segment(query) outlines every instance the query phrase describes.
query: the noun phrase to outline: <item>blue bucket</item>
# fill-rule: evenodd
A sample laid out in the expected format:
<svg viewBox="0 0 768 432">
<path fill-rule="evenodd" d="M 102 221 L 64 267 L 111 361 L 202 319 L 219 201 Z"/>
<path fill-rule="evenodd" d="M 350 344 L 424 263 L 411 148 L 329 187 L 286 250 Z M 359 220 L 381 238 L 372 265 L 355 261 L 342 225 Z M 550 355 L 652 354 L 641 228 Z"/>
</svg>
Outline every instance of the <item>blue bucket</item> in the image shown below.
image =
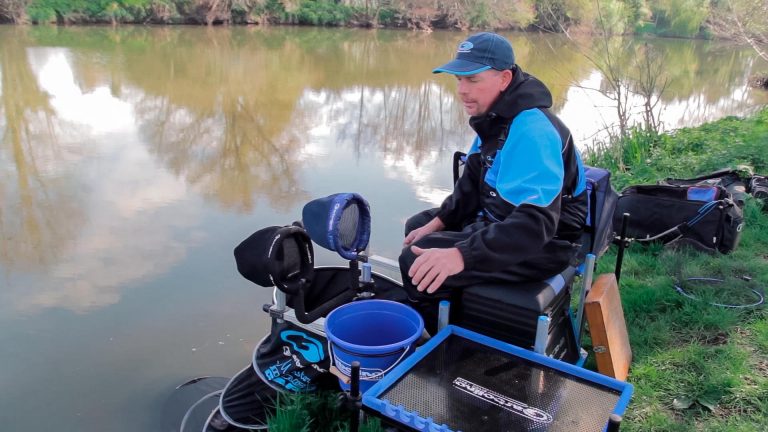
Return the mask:
<svg viewBox="0 0 768 432">
<path fill-rule="evenodd" d="M 331 346 L 330 350 L 332 363 L 344 375 L 351 377 L 351 362 L 356 361 L 360 362 L 360 391 L 364 392 L 379 380 L 396 365 L 413 351 L 413 344 L 422 334 L 424 327 L 423 319 L 413 308 L 400 303 L 384 300 L 364 300 L 347 304 L 334 309 L 325 319 L 325 332 Z M 341 387 L 345 390 L 349 390 L 349 385 L 340 380 Z"/>
</svg>

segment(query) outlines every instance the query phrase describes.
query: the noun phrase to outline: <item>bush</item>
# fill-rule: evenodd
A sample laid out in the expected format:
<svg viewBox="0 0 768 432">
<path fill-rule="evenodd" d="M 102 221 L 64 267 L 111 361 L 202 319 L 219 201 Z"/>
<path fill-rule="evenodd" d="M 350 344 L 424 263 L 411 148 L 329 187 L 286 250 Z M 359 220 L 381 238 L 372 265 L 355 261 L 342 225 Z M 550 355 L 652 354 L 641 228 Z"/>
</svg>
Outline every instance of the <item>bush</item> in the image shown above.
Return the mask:
<svg viewBox="0 0 768 432">
<path fill-rule="evenodd" d="M 27 13 L 31 21 L 39 24 L 55 22 L 57 18 L 56 11 L 52 7 L 45 5 L 41 5 L 36 3 L 32 3 L 27 9 Z"/>
<path fill-rule="evenodd" d="M 468 21 L 470 28 L 483 28 L 488 26 L 490 22 L 490 10 L 485 2 L 477 2 L 470 7 L 469 11 Z"/>
<path fill-rule="evenodd" d="M 694 37 L 698 35 L 704 23 L 709 15 L 709 2 L 705 0 L 660 0 L 655 4 L 653 12 L 657 19 L 657 27 L 659 34 L 665 36 L 688 37 Z"/>
<path fill-rule="evenodd" d="M 388 26 L 394 26 L 398 24 L 399 20 L 399 12 L 396 8 L 386 7 L 380 10 L 378 16 L 378 22 L 383 25 Z"/>
<path fill-rule="evenodd" d="M 163 0 L 41 0 L 32 0 L 27 8 L 27 12 L 33 23 L 48 23 L 56 21 L 101 22 L 140 22 L 152 15 L 153 3 L 162 4 L 168 3 Z"/>
<path fill-rule="evenodd" d="M 346 25 L 349 21 L 353 13 L 350 7 L 340 4 L 331 3 L 323 1 L 306 1 L 301 3 L 297 11 L 293 14 L 295 18 L 295 22 L 303 25 L 336 26 Z"/>
</svg>

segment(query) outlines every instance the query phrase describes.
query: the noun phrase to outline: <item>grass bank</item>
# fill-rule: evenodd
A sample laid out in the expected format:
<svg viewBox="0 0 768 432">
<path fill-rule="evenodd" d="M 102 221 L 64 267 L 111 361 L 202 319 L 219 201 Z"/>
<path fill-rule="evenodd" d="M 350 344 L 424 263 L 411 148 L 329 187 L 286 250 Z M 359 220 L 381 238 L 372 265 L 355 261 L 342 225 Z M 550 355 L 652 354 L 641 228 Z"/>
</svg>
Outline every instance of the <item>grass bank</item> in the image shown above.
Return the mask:
<svg viewBox="0 0 768 432">
<path fill-rule="evenodd" d="M 768 215 L 757 200 L 748 200 L 745 209 L 745 226 L 739 247 L 731 254 L 714 256 L 692 251 L 670 251 L 658 246 L 645 247 L 633 245 L 629 250 L 623 265 L 621 293 L 634 356 L 629 381 L 635 385 L 635 393 L 621 430 L 637 431 L 768 431 L 768 314 L 764 306 L 756 308 L 723 308 L 683 297 L 674 288 L 675 282 L 690 277 L 712 277 L 725 281 L 714 286 L 688 286 L 684 288 L 711 302 L 725 304 L 745 304 L 756 300 L 752 289 L 762 293 L 768 284 Z M 685 177 L 703 174 L 725 167 L 751 166 L 756 173 L 768 174 L 768 108 L 746 119 L 730 117 L 694 128 L 688 128 L 662 135 L 637 131 L 628 139 L 615 146 L 599 146 L 586 157 L 588 164 L 605 167 L 612 171 L 617 189 L 632 184 L 651 183 L 666 177 Z M 615 256 L 613 250 L 597 264 L 599 273 L 612 271 Z"/>
<path fill-rule="evenodd" d="M 732 254 L 715 256 L 685 250 L 671 251 L 658 246 L 644 247 L 635 244 L 627 251 L 622 272 L 621 293 L 634 359 L 628 380 L 636 387 L 622 427 L 622 431 L 768 431 L 768 313 L 764 306 L 753 308 L 722 308 L 708 303 L 747 303 L 754 300 L 753 289 L 761 293 L 768 284 L 768 214 L 757 200 L 748 200 L 745 209 L 745 227 L 740 245 Z M 585 156 L 587 164 L 611 169 L 617 190 L 629 184 L 650 183 L 669 176 L 678 177 L 694 176 L 730 166 L 749 165 L 758 173 L 768 174 L 768 108 L 746 119 L 728 118 L 694 128 L 689 128 L 662 135 L 637 131 L 629 138 L 617 144 L 597 146 Z M 341 414 L 333 411 L 333 395 L 313 399 L 302 397 L 281 402 L 284 408 L 269 429 L 276 431 L 346 431 Z M 682 297 L 674 288 L 675 282 L 688 277 L 710 277 L 724 280 L 715 286 L 686 286 L 705 302 Z M 598 264 L 598 273 L 612 272 L 616 253 L 612 249 Z M 380 431 L 380 426 L 373 422 L 361 430 Z"/>
</svg>

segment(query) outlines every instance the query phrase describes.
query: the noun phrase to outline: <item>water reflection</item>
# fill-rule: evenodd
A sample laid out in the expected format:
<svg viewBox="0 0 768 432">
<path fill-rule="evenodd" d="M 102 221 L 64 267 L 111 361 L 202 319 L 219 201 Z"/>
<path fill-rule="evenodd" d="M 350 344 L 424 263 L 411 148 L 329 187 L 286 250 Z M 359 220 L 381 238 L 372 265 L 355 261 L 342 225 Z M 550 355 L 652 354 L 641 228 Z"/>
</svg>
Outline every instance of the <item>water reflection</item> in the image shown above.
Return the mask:
<svg viewBox="0 0 768 432">
<path fill-rule="evenodd" d="M 569 89 L 566 104 L 559 113 L 569 125 L 577 124 L 575 134 L 587 143 L 605 138 L 607 133 L 619 123 L 617 109 L 620 103 L 625 110 L 627 126 L 642 125 L 648 120 L 643 117 L 651 111 L 661 130 L 669 130 L 699 124 L 726 116 L 746 114 L 768 102 L 768 94 L 750 89 L 746 78 L 766 66 L 755 62 L 756 56 L 748 49 L 737 49 L 726 44 L 688 40 L 615 38 L 604 42 L 594 41 L 577 45 L 594 67 L 585 78 L 572 80 L 576 84 Z M 592 110 L 583 111 L 583 106 L 593 106 Z"/>
<path fill-rule="evenodd" d="M 0 47 L 0 63 L 2 67 L 3 135 L 1 154 L 2 193 L 0 263 L 11 278 L 1 293 L 3 307 L 26 314 L 55 306 L 81 312 L 117 302 L 123 289 L 132 282 L 162 273 L 182 258 L 194 237 L 179 241 L 174 236 L 176 230 L 186 228 L 194 219 L 194 210 L 177 205 L 172 214 L 162 212 L 170 203 L 187 199 L 186 185 L 169 175 L 143 176 L 147 171 L 154 171 L 155 159 L 130 142 L 136 142 L 132 106 L 112 96 L 108 87 L 92 86 L 84 93 L 72 71 L 70 53 L 61 49 L 32 48 L 24 30 L 14 31 L 16 38 L 4 40 Z"/>
<path fill-rule="evenodd" d="M 0 260 L 10 269 L 28 269 L 52 263 L 69 248 L 78 228 L 67 222 L 84 217 L 78 205 L 80 200 L 70 171 L 72 156 L 68 149 L 60 147 L 58 136 L 61 126 L 51 100 L 51 96 L 39 83 L 28 56 L 26 32 L 12 29 L 0 45 L 0 71 L 2 87 L 0 111 L 1 128 L 0 155 L 0 234 Z"/>
<path fill-rule="evenodd" d="M 123 82 L 140 88 L 146 95 L 135 106 L 155 152 L 172 170 L 228 208 L 252 209 L 254 194 L 265 194 L 271 204 L 284 209 L 293 203 L 288 197 L 301 197 L 294 173 L 303 169 L 288 160 L 273 160 L 276 145 L 284 154 L 296 154 L 308 143 L 303 133 L 322 123 L 328 114 L 300 111 L 305 99 L 320 90 L 331 106 L 355 92 L 357 118 L 350 117 L 341 136 L 356 142 L 355 151 L 366 142 L 401 158 L 406 151 L 420 154 L 445 146 L 445 137 L 465 136 L 465 119 L 455 97 L 452 77 L 431 77 L 430 69 L 450 57 L 464 34 L 443 32 L 427 35 L 404 32 L 312 29 L 155 29 L 131 28 L 123 29 L 74 29 L 40 30 L 38 40 L 66 41 L 76 50 L 75 67 L 84 82 L 108 81 L 116 96 Z M 619 39 L 571 41 L 561 36 L 522 34 L 508 34 L 514 43 L 518 62 L 549 85 L 555 98 L 555 110 L 563 115 L 577 137 L 587 141 L 596 131 L 616 123 L 608 82 L 598 69 L 610 61 L 631 91 L 638 92 L 638 67 L 648 46 L 661 53 L 667 90 L 660 96 L 659 115 L 671 104 L 673 112 L 665 116 L 668 129 L 743 111 L 766 100 L 749 92 L 744 78 L 755 68 L 752 51 L 699 41 Z M 635 93 L 630 102 L 631 124 L 640 120 L 643 102 Z M 98 51 L 100 61 L 94 62 L 88 51 Z M 369 96 L 379 92 L 387 104 Z M 579 97 L 574 90 L 591 92 Z M 254 152 L 253 161 L 243 155 Z M 408 141 L 406 148 L 396 144 Z M 102 79 L 95 78 L 101 68 Z M 423 125 L 414 127 L 403 122 Z"/>
</svg>

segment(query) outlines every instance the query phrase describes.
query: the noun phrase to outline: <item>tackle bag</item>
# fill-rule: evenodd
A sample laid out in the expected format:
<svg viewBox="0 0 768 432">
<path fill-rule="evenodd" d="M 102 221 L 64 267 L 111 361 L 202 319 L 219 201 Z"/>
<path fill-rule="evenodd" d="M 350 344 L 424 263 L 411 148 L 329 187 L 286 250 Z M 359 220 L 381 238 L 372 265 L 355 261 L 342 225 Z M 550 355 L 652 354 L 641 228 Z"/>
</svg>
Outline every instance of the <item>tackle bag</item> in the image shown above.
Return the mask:
<svg viewBox="0 0 768 432">
<path fill-rule="evenodd" d="M 669 177 L 663 180 L 657 182 L 661 185 L 684 186 L 706 187 L 715 186 L 719 186 L 725 189 L 730 195 L 733 200 L 739 207 L 743 208 L 747 191 L 747 185 L 743 179 L 740 171 L 728 168 L 725 168 L 714 172 L 696 177 L 684 179 L 674 178 Z"/>
<path fill-rule="evenodd" d="M 687 244 L 703 251 L 729 253 L 737 247 L 743 226 L 743 212 L 726 188 L 720 185 L 694 184 L 688 185 L 661 184 L 630 186 L 621 191 L 613 219 L 615 231 L 620 232 L 623 213 L 630 214 L 626 233 L 627 237 L 640 243 L 661 242 L 667 245 Z"/>
</svg>

